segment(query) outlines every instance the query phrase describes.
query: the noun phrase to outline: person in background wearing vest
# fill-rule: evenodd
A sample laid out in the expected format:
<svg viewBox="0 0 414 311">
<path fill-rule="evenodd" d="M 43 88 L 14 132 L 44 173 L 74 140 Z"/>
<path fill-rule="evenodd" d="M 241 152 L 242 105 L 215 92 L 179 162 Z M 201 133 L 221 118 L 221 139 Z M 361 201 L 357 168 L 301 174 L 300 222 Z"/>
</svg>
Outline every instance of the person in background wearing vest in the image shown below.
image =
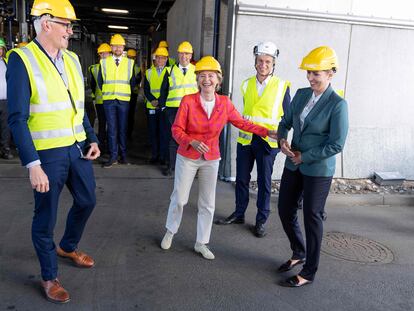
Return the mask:
<svg viewBox="0 0 414 311">
<path fill-rule="evenodd" d="M 141 68 L 137 62 L 137 51 L 134 49 L 128 49 L 127 53 L 127 57 L 132 60 L 134 61 L 133 74 L 135 78 L 136 82 L 136 84 L 131 94 L 131 98 L 129 103 L 128 120 L 127 137 L 132 140 L 132 135 L 134 127 L 135 119 L 135 113 L 138 95 L 139 93 L 139 89 L 142 77 L 141 76 Z"/>
<path fill-rule="evenodd" d="M 34 215 L 32 222 L 32 239 L 41 267 L 41 284 L 47 299 L 56 303 L 67 303 L 70 299 L 69 294 L 62 286 L 57 277 L 58 272 L 57 255 L 69 259 L 78 267 L 89 268 L 94 267 L 94 259 L 77 249 L 88 219 L 96 205 L 95 182 L 92 161 L 100 155 L 97 138 L 84 111 L 84 81 L 78 57 L 75 53 L 66 50 L 70 37 L 73 33 L 71 22 L 76 20 L 75 11 L 68 0 L 35 0 L 31 10 L 37 37 L 24 48 L 14 49 L 10 56 L 7 77 L 9 122 L 22 164 L 28 168 L 31 185 L 34 191 L 35 204 Z M 54 242 L 54 231 L 60 194 L 65 183 L 73 197 L 73 204 L 68 214 L 65 231 L 58 247 Z"/>
<path fill-rule="evenodd" d="M 100 73 L 98 77 L 98 85 L 102 90 L 105 114 L 107 122 L 108 145 L 110 156 L 108 161 L 103 164 L 103 168 L 109 168 L 118 163 L 118 149 L 120 152 L 119 164 L 128 164 L 126 157 L 127 149 L 127 130 L 128 122 L 129 102 L 131 98 L 131 92 L 137 83 L 133 71 L 134 61 L 126 57 L 122 57 L 125 45 L 125 39 L 119 34 L 114 34 L 111 38 L 110 44 L 112 51 L 112 56 L 100 61 Z"/>
<path fill-rule="evenodd" d="M 107 146 L 106 142 L 107 138 L 106 129 L 106 119 L 103 104 L 102 90 L 98 87 L 98 79 L 100 67 L 100 63 L 95 64 L 89 67 L 90 79 L 90 84 L 94 97 L 94 101 L 97 114 L 98 122 L 98 132 L 99 148 L 103 154 L 107 152 Z M 112 51 L 108 43 L 103 43 L 98 47 L 97 52 L 100 60 L 104 59 L 110 56 Z"/>
<path fill-rule="evenodd" d="M 144 82 L 144 92 L 146 99 L 146 104 L 148 120 L 150 141 L 151 143 L 152 156 L 150 160 L 151 165 L 159 163 L 163 166 L 168 155 L 168 142 L 166 132 L 165 121 L 162 117 L 161 111 L 158 100 L 161 94 L 160 90 L 162 82 L 167 72 L 166 64 L 168 59 L 168 52 L 166 48 L 157 48 L 155 52 L 154 51 L 156 65 L 146 71 Z M 163 99 L 165 103 L 165 93 Z"/>
<path fill-rule="evenodd" d="M 299 287 L 312 283 L 318 268 L 323 230 L 322 215 L 335 170 L 336 155 L 343 150 L 348 130 L 348 115 L 347 102 L 332 90 L 330 83 L 338 67 L 338 60 L 335 51 L 327 46 L 322 46 L 313 50 L 303 58 L 300 69 L 307 71 L 307 78 L 311 87 L 298 89 L 290 105 L 286 111 L 278 127 L 278 136 L 280 140 L 281 151 L 287 156 L 280 186 L 278 207 L 279 215 L 285 232 L 289 240 L 292 253 L 291 258 L 279 267 L 278 272 L 287 272 L 296 266 L 304 263 L 303 267 L 299 273 L 280 282 L 280 286 L 291 287 Z M 303 219 L 306 236 L 306 245 L 298 221 L 297 210 L 297 201 L 303 192 Z M 293 136 L 291 144 L 287 141 L 288 131 L 293 128 Z"/>
<path fill-rule="evenodd" d="M 171 197 L 166 224 L 166 232 L 161 244 L 161 248 L 166 250 L 171 247 L 173 237 L 177 232 L 181 222 L 184 207 L 187 203 L 194 178 L 198 173 L 199 189 L 197 227 L 197 235 L 194 250 L 206 259 L 213 260 L 215 256 L 208 247 L 215 208 L 215 199 L 217 178 L 220 159 L 219 136 L 224 126 L 229 122 L 235 126 L 249 132 L 253 132 L 261 137 L 271 136 L 276 139 L 276 131 L 254 124 L 250 121 L 242 118 L 228 97 L 216 93 L 222 83 L 222 73 L 220 63 L 211 56 L 205 56 L 196 64 L 195 69 L 199 91 L 194 94 L 183 96 L 172 130 L 173 136 L 179 144 L 174 182 L 174 188 Z"/>
<path fill-rule="evenodd" d="M 160 41 L 157 48 L 166 48 L 168 52 L 168 50 L 169 46 L 167 41 L 163 40 L 161 41 Z M 172 58 L 168 57 L 167 66 L 170 67 L 174 65 L 175 63 L 176 65 L 176 60 Z"/>
<path fill-rule="evenodd" d="M 265 237 L 265 225 L 270 213 L 271 184 L 274 161 L 279 151 L 277 141 L 268 137 L 264 138 L 240 130 L 237 147 L 236 172 L 236 187 L 235 191 L 236 203 L 235 211 L 227 218 L 216 221 L 216 224 L 243 224 L 245 220 L 245 214 L 249 201 L 249 184 L 254 163 L 256 162 L 258 187 L 256 224 L 253 228 L 253 232 L 256 237 Z M 289 83 L 274 75 L 275 62 L 280 52 L 273 42 L 264 42 L 254 46 L 254 51 L 256 75 L 249 78 L 244 81 L 241 88 L 244 103 L 243 116 L 247 119 L 272 130 L 277 130 L 278 124 L 285 110 L 290 102 Z"/>
<path fill-rule="evenodd" d="M 165 109 L 163 110 L 169 143 L 169 163 L 162 173 L 166 176 L 171 176 L 175 168 L 175 164 L 178 145 L 172 136 L 171 132 L 171 128 L 176 116 L 182 97 L 189 94 L 193 94 L 198 92 L 195 71 L 194 73 L 195 66 L 190 63 L 192 57 L 193 51 L 192 45 L 188 41 L 184 41 L 179 45 L 177 50 L 178 54 L 179 64 L 174 64 L 168 71 L 169 75 L 165 75 L 161 88 L 162 94 L 166 94 Z M 159 101 L 161 108 L 163 108 L 163 102 Z"/>
<path fill-rule="evenodd" d="M 6 76 L 7 64 L 6 53 L 7 51 L 6 44 L 3 38 L 0 38 L 0 154 L 1 158 L 9 160 L 13 158 L 10 148 L 10 132 L 9 128 L 7 124 L 8 113 L 7 104 L 7 89 Z"/>
</svg>

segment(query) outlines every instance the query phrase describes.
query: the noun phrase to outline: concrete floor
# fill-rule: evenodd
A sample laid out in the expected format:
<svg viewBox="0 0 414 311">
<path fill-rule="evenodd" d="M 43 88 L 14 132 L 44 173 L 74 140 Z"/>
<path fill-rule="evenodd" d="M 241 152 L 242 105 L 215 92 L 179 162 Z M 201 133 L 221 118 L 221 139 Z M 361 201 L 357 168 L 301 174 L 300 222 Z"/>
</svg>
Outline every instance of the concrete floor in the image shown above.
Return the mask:
<svg viewBox="0 0 414 311">
<path fill-rule="evenodd" d="M 150 311 L 167 310 L 290 310 L 347 310 L 351 311 L 374 310 L 414 310 L 414 206 L 386 205 L 364 205 L 362 200 L 356 201 L 348 197 L 332 197 L 327 207 L 328 220 L 325 224 L 325 232 L 338 231 L 356 234 L 380 242 L 392 250 L 395 260 L 389 264 L 362 264 L 345 261 L 322 253 L 318 274 L 314 284 L 297 289 L 279 287 L 276 283 L 287 275 L 276 274 L 277 267 L 290 257 L 289 245 L 276 213 L 272 213 L 267 225 L 268 235 L 262 239 L 257 239 L 250 233 L 249 226 L 254 223 L 255 213 L 254 199 L 250 204 L 246 217 L 247 225 L 214 226 L 210 245 L 217 258 L 209 262 L 193 252 L 196 223 L 197 181 L 194 185 L 189 203 L 185 210 L 181 227 L 169 251 L 160 250 L 159 244 L 164 232 L 164 227 L 173 180 L 162 176 L 158 168 L 145 165 L 120 166 L 105 170 L 96 165 L 98 205 L 91 217 L 79 248 L 96 258 L 96 266 L 89 270 L 76 268 L 64 260 L 59 260 L 59 278 L 73 299 L 67 305 L 57 306 L 45 300 L 39 288 L 39 265 L 31 243 L 30 230 L 33 206 L 32 192 L 24 169 L 17 164 L 2 162 L 0 166 L 1 217 L 0 222 L 0 310 L 109 310 L 146 310 Z M 234 189 L 231 184 L 219 182 L 217 188 L 216 215 L 228 216 L 234 208 Z M 65 218 L 72 199 L 66 189 L 62 196 L 56 234 L 56 243 L 62 235 Z"/>
</svg>

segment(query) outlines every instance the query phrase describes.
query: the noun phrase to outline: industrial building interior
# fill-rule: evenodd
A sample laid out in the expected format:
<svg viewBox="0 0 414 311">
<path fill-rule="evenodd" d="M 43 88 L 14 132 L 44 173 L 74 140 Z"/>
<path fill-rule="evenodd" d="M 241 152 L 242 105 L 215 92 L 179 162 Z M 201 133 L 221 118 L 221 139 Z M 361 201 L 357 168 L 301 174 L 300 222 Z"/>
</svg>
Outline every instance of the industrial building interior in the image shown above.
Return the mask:
<svg viewBox="0 0 414 311">
<path fill-rule="evenodd" d="M 120 0 L 116 1 L 102 0 L 89 1 L 81 0 L 71 0 L 78 19 L 73 28 L 73 35 L 70 41 L 69 49 L 78 54 L 86 80 L 86 105 L 92 99 L 88 97 L 88 79 L 87 68 L 98 61 L 96 50 L 99 44 L 110 41 L 111 36 L 116 33 L 120 33 L 125 38 L 126 44 L 125 51 L 130 48 L 137 49 L 137 56 L 136 60 L 144 73 L 150 58 L 152 49 L 162 40 L 166 38 L 167 14 L 175 0 Z M 0 36 L 6 40 L 8 49 L 15 48 L 19 42 L 28 42 L 34 38 L 35 34 L 30 15 L 30 11 L 33 1 L 21 0 L 0 0 Z M 142 92 L 138 99 L 133 137 L 129 144 L 129 154 L 131 163 L 138 164 L 144 164 L 149 156 L 149 144 L 147 136 L 147 129 L 145 111 Z M 92 108 L 89 111 L 90 119 L 95 119 L 94 112 Z"/>
</svg>

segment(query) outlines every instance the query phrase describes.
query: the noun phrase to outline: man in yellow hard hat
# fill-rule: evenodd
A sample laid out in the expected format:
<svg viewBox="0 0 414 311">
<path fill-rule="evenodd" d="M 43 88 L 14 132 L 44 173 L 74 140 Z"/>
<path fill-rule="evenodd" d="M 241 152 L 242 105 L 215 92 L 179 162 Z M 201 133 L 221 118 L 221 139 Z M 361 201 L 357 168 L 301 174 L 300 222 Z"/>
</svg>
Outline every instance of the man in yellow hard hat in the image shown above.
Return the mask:
<svg viewBox="0 0 414 311">
<path fill-rule="evenodd" d="M 159 104 L 159 98 L 162 97 L 165 103 L 166 94 L 161 92 L 161 87 L 164 77 L 167 73 L 167 68 L 166 66 L 168 58 L 168 52 L 166 48 L 161 47 L 156 49 L 154 53 L 155 57 L 155 65 L 146 71 L 144 82 L 144 92 L 146 99 L 146 103 L 148 122 L 149 133 L 152 155 L 150 161 L 151 164 L 155 164 L 159 162 L 160 164 L 164 165 L 167 157 L 168 157 L 168 137 L 166 133 L 165 121 L 162 117 L 161 108 Z"/>
<path fill-rule="evenodd" d="M 127 137 L 132 140 L 132 135 L 134 127 L 135 121 L 135 113 L 137 101 L 141 80 L 142 79 L 141 72 L 141 68 L 138 62 L 137 61 L 137 51 L 134 49 L 128 49 L 127 53 L 127 57 L 132 60 L 134 61 L 133 73 L 136 80 L 136 84 L 131 94 L 131 98 L 129 103 L 128 120 Z"/>
<path fill-rule="evenodd" d="M 106 132 L 106 119 L 103 104 L 102 90 L 99 88 L 98 81 L 100 66 L 100 62 L 96 63 L 98 64 L 91 65 L 88 69 L 90 76 L 90 80 L 89 78 L 91 89 L 93 94 L 95 107 L 98 120 L 98 132 L 99 146 L 102 153 L 107 153 L 107 148 L 106 139 L 107 141 Z M 97 53 L 99 57 L 99 61 L 106 58 L 110 56 L 112 51 L 110 45 L 106 43 L 101 43 L 97 50 Z"/>
<path fill-rule="evenodd" d="M 28 168 L 31 185 L 34 191 L 35 204 L 32 225 L 32 240 L 40 263 L 42 280 L 41 284 L 47 299 L 56 303 L 67 303 L 70 299 L 69 294 L 62 286 L 58 279 L 57 255 L 72 260 L 78 267 L 89 268 L 94 267 L 94 259 L 77 249 L 88 219 L 96 205 L 95 180 L 91 161 L 100 155 L 97 138 L 84 111 L 84 81 L 78 55 L 67 50 L 72 31 L 72 22 L 77 20 L 73 7 L 68 0 L 35 0 L 30 13 L 34 18 L 34 26 L 37 37 L 24 48 L 14 49 L 10 55 L 7 77 L 9 106 L 9 124 L 23 165 Z M 54 231 L 60 194 L 65 183 L 73 196 L 73 204 L 68 214 L 65 231 L 58 247 L 54 242 Z"/>
<path fill-rule="evenodd" d="M 170 176 L 175 168 L 176 155 L 178 146 L 176 142 L 172 137 L 171 132 L 171 128 L 178 110 L 182 97 L 188 94 L 196 93 L 198 90 L 196 81 L 195 66 L 190 63 L 193 53 L 193 46 L 187 41 L 183 41 L 177 48 L 179 63 L 174 65 L 168 69 L 168 73 L 165 77 L 161 89 L 166 95 L 165 108 L 163 111 L 164 117 L 168 130 L 167 134 L 169 135 L 169 164 L 163 171 L 163 175 Z M 160 108 L 164 107 L 164 100 L 159 100 Z"/>
<path fill-rule="evenodd" d="M 7 125 L 8 112 L 7 105 L 7 87 L 6 78 L 7 62 L 6 55 L 7 49 L 5 40 L 2 38 L 0 38 L 0 156 L 1 158 L 9 160 L 13 158 L 13 156 L 10 150 L 10 131 Z"/>
<path fill-rule="evenodd" d="M 131 98 L 131 92 L 137 83 L 133 71 L 133 60 L 123 56 L 125 45 L 125 39 L 119 34 L 114 34 L 111 38 L 110 43 L 112 52 L 112 56 L 100 61 L 101 66 L 98 83 L 102 90 L 104 106 L 107 123 L 107 130 L 109 154 L 109 160 L 103 164 L 103 168 L 109 168 L 116 164 L 128 164 L 126 156 L 127 150 L 127 132 L 128 120 L 129 102 Z M 118 163 L 118 149 L 120 153 Z"/>
<path fill-rule="evenodd" d="M 169 46 L 167 41 L 163 40 L 161 40 L 158 45 L 158 48 L 166 48 L 168 52 L 169 49 Z M 176 63 L 176 60 L 170 57 L 169 57 L 167 61 L 167 66 L 171 67 L 172 66 Z"/>
<path fill-rule="evenodd" d="M 236 182 L 235 196 L 236 202 L 235 210 L 227 219 L 218 220 L 215 224 L 244 224 L 245 214 L 249 201 L 249 186 L 252 170 L 255 162 L 257 169 L 257 179 L 258 187 L 256 223 L 253 229 L 253 234 L 260 238 L 266 236 L 265 225 L 270 213 L 270 206 L 271 186 L 273 167 L 276 156 L 280 150 L 277 141 L 269 137 L 263 138 L 253 134 L 240 130 L 237 141 Z M 274 75 L 276 60 L 279 54 L 279 50 L 273 42 L 261 42 L 254 47 L 253 51 L 256 73 L 255 75 L 243 81 L 241 88 L 244 104 L 242 116 L 248 119 L 271 130 L 277 130 L 278 124 L 290 101 L 289 83 Z"/>
</svg>

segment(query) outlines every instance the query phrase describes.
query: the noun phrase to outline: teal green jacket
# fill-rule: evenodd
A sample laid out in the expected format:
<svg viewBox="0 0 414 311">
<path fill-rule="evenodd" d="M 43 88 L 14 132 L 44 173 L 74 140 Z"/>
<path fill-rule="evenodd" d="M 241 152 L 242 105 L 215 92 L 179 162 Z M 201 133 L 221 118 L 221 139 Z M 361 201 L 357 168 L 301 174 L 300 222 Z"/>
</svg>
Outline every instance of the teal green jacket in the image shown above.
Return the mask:
<svg viewBox="0 0 414 311">
<path fill-rule="evenodd" d="M 348 115 L 347 102 L 334 92 L 331 86 L 329 86 L 305 119 L 302 132 L 300 128 L 300 115 L 311 97 L 313 92 L 311 88 L 307 88 L 299 89 L 292 100 L 291 105 L 288 106 L 278 128 L 278 139 L 287 138 L 289 130 L 293 127 L 293 136 L 291 144 L 292 149 L 301 152 L 302 164 L 296 165 L 287 157 L 285 164 L 286 168 L 293 171 L 299 169 L 302 175 L 327 177 L 335 175 L 335 155 L 341 152 L 344 146 L 348 130 Z"/>
</svg>

